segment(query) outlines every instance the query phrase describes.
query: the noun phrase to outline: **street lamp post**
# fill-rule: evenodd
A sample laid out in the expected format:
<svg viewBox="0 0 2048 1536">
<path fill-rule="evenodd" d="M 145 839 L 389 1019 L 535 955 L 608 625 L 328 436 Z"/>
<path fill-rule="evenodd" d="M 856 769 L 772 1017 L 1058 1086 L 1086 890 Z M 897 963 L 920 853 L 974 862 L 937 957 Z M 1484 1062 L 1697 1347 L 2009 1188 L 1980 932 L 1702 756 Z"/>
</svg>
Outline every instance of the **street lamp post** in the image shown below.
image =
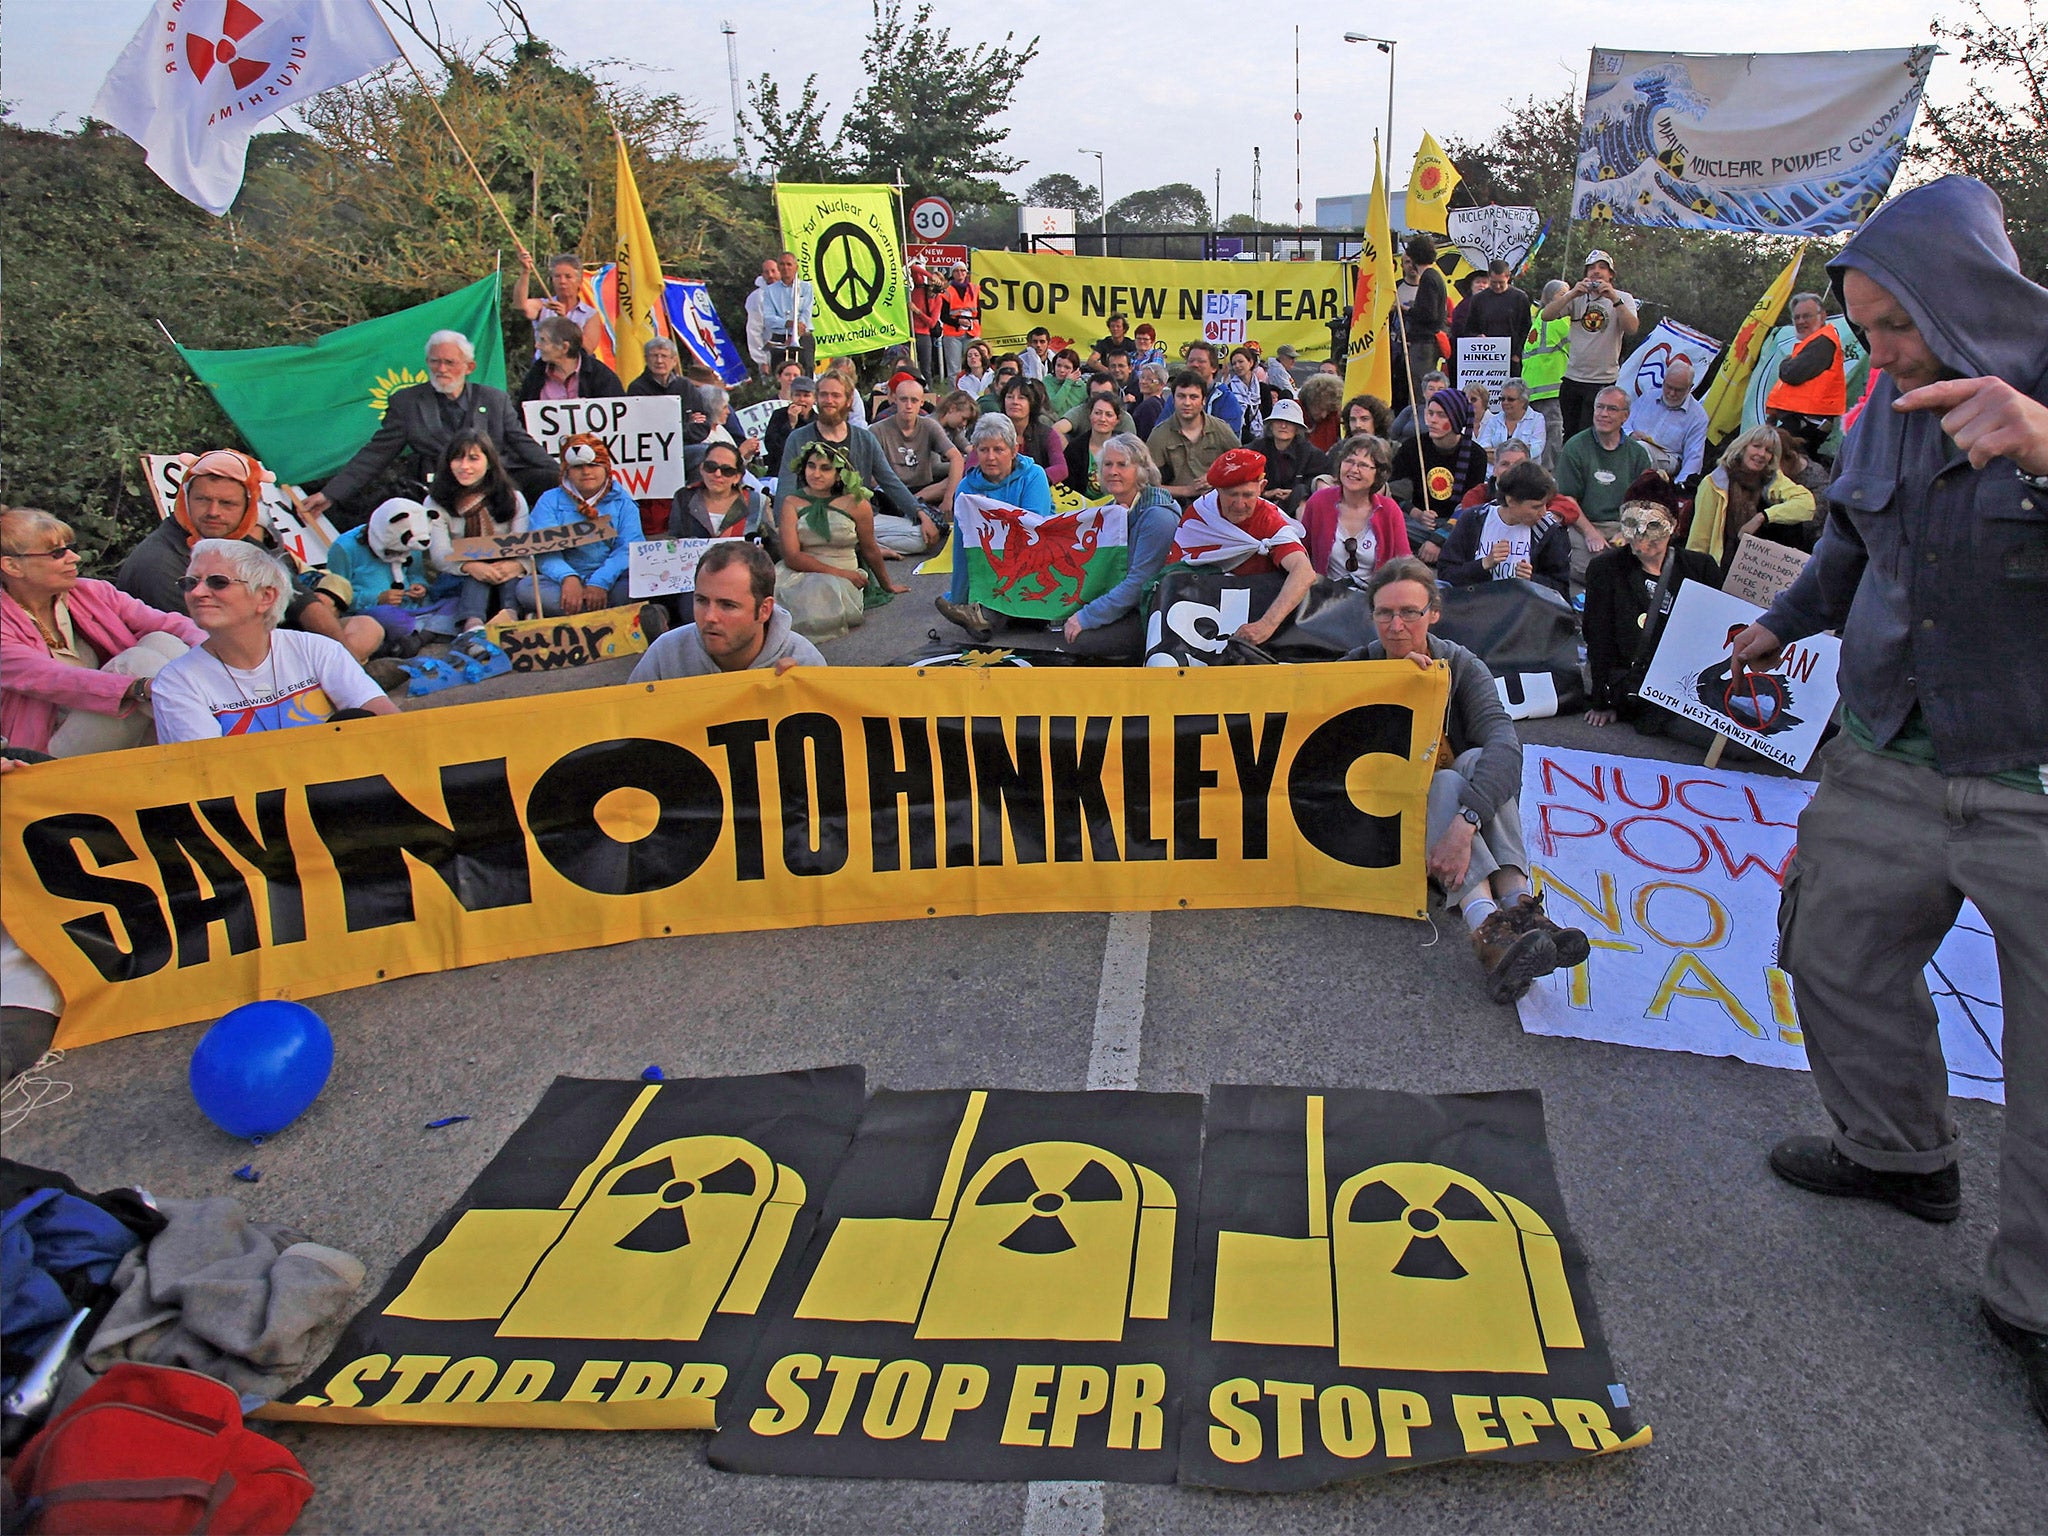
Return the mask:
<svg viewBox="0 0 2048 1536">
<path fill-rule="evenodd" d="M 1076 151 L 1085 155 L 1093 155 L 1098 162 L 1099 225 L 1102 247 L 1101 255 L 1107 257 L 1107 224 L 1106 175 L 1103 152 L 1098 150 L 1082 149 Z"/>
<path fill-rule="evenodd" d="M 1387 134 L 1384 153 L 1388 164 L 1388 190 L 1391 197 L 1392 185 L 1391 163 L 1393 148 L 1392 138 L 1394 107 L 1395 52 L 1397 40 L 1386 39 L 1358 33 L 1346 32 L 1343 36 L 1346 43 L 1370 43 L 1387 56 L 1389 65 L 1387 124 Z"/>
</svg>

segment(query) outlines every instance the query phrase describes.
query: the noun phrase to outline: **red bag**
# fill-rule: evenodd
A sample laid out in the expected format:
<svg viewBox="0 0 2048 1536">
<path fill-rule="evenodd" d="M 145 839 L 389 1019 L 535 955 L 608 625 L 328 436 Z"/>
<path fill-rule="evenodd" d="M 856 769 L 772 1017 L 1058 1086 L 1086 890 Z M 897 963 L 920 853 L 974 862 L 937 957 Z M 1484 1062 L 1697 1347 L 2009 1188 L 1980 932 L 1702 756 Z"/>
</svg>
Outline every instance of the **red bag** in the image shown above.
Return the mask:
<svg viewBox="0 0 2048 1536">
<path fill-rule="evenodd" d="M 19 1530 L 56 1536 L 89 1533 L 282 1533 L 288 1531 L 313 1493 L 312 1482 L 287 1448 L 244 1427 L 238 1394 L 215 1378 L 182 1369 L 121 1362 L 31 1439 L 7 1471 L 9 1487 L 18 1502 L 15 1515 Z"/>
</svg>

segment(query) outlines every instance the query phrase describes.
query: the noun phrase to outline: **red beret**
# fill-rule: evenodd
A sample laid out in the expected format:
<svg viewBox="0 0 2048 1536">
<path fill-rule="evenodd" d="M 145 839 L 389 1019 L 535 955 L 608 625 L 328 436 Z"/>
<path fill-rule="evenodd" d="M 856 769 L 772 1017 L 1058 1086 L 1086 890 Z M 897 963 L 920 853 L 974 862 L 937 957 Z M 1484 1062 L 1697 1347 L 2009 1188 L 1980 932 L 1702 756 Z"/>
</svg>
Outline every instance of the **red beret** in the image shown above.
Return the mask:
<svg viewBox="0 0 2048 1536">
<path fill-rule="evenodd" d="M 1264 479 L 1266 472 L 1266 462 L 1262 453 L 1251 448 L 1237 447 L 1226 451 L 1213 462 L 1206 474 L 1206 484 L 1215 489 L 1222 489 Z"/>
<path fill-rule="evenodd" d="M 923 383 L 917 374 L 906 369 L 897 371 L 888 381 L 888 388 L 891 392 L 904 381 Z"/>
</svg>

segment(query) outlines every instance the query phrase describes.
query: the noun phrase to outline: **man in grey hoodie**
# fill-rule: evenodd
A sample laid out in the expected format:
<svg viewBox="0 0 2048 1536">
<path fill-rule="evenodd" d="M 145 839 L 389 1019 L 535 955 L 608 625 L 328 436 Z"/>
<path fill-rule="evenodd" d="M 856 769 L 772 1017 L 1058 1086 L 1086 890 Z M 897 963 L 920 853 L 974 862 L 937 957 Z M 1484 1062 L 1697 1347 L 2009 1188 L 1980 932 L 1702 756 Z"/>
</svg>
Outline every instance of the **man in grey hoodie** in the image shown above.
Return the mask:
<svg viewBox="0 0 2048 1536">
<path fill-rule="evenodd" d="M 645 653 L 628 680 L 637 683 L 773 667 L 778 675 L 797 665 L 821 666 L 827 663 L 812 642 L 793 631 L 789 614 L 774 603 L 775 567 L 763 549 L 750 542 L 735 539 L 715 542 L 703 555 L 696 570 L 693 606 L 695 622 L 664 634 Z"/>
<path fill-rule="evenodd" d="M 2019 1355 L 2035 1409 L 2048 1420 L 2048 290 L 2022 276 L 1995 193 L 1976 179 L 1952 175 L 1904 193 L 1877 211 L 1828 268 L 1880 376 L 1844 445 L 1829 492 L 1834 510 L 1813 558 L 1768 613 L 1730 642 L 1736 666 L 1769 667 L 1785 643 L 1831 628 L 1841 633 L 1842 733 L 1822 751 L 1822 784 L 1800 819 L 1797 852 L 1782 886 L 1780 962 L 1793 978 L 1807 1054 L 1833 1132 L 1780 1141 L 1769 1164 L 1784 1180 L 1817 1193 L 1882 1200 L 1930 1222 L 1954 1221 L 1961 1211 L 1958 1144 L 1936 1011 L 1923 971 L 1969 898 L 1995 937 L 2000 965 L 2006 1102 L 1999 1179 L 1999 1229 L 1987 1253 L 1983 1311 L 1989 1327 Z"/>
</svg>

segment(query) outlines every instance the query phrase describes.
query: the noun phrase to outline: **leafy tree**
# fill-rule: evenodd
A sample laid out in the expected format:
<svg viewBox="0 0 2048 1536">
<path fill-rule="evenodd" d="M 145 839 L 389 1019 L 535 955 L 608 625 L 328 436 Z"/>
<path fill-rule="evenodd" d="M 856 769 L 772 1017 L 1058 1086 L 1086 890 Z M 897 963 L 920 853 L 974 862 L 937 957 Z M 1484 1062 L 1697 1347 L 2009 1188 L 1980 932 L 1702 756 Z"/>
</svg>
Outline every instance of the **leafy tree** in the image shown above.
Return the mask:
<svg viewBox="0 0 2048 1536">
<path fill-rule="evenodd" d="M 1000 44 L 956 45 L 948 29 L 935 25 L 931 0 L 919 0 L 906 19 L 901 0 L 872 0 L 872 24 L 861 54 L 866 83 L 828 140 L 826 119 L 831 107 L 818 99 L 815 76 L 808 77 L 793 107 L 785 107 L 779 83 L 765 73 L 747 87 L 749 109 L 742 114 L 744 130 L 761 143 L 761 162 L 779 178 L 894 182 L 900 172 L 909 198 L 937 193 L 958 204 L 1002 202 L 1007 196 L 994 178 L 1015 173 L 1024 163 L 1002 153 L 1009 129 L 1001 123 L 1025 68 L 1037 55 L 1038 39 L 1014 47 L 1014 34 L 1006 33 Z"/>
<path fill-rule="evenodd" d="M 1957 106 L 1939 108 L 1930 102 L 1922 109 L 1932 143 L 1917 153 L 1917 162 L 1941 173 L 1960 172 L 1985 180 L 2003 199 L 2009 232 L 2025 272 L 2039 282 L 2048 276 L 2048 31 L 2033 0 L 2024 0 L 2026 22 L 2016 25 L 1992 21 L 1980 0 L 1966 0 L 1974 20 L 1933 22 L 1934 36 L 1961 46 L 1960 66 L 1969 71 L 1970 91 Z"/>
<path fill-rule="evenodd" d="M 1097 219 L 1101 211 L 1100 191 L 1097 186 L 1084 183 L 1076 176 L 1066 173 L 1050 173 L 1033 182 L 1024 193 L 1021 202 L 1025 206 L 1068 209 L 1074 212 L 1078 222 Z"/>
<path fill-rule="evenodd" d="M 1200 190 L 1191 184 L 1180 182 L 1132 193 L 1111 204 L 1107 214 L 1111 227 L 1159 229 L 1208 229 L 1212 221 L 1208 200 Z"/>
</svg>

